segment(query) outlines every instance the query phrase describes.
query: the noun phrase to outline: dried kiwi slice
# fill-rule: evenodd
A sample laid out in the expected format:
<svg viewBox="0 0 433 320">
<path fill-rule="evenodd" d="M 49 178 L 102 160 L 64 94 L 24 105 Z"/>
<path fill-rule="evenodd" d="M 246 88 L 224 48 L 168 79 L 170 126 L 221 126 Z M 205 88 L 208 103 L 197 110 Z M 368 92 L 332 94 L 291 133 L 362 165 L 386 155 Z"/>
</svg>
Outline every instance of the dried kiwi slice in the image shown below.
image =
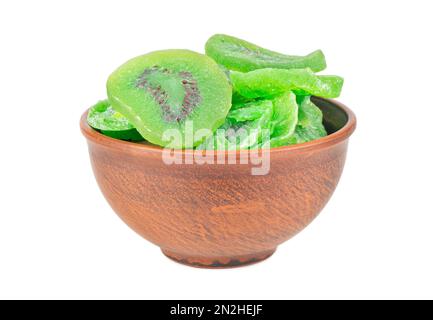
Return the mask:
<svg viewBox="0 0 433 320">
<path fill-rule="evenodd" d="M 216 132 L 213 136 L 210 137 L 196 148 L 202 150 L 206 149 L 211 150 L 213 149 L 236 150 L 252 148 L 259 145 L 263 139 L 267 140 L 269 132 L 272 124 L 271 120 L 273 116 L 273 102 L 270 100 L 259 100 L 240 105 L 235 109 L 230 110 L 225 122 Z M 269 130 L 267 133 L 265 130 Z"/>
<path fill-rule="evenodd" d="M 167 50 L 153 52 L 133 59 L 120 66 L 109 78 L 107 84 L 107 93 L 113 108 L 125 115 L 145 139 L 155 144 L 175 148 L 191 148 L 201 142 L 204 138 L 202 134 L 196 136 L 197 130 L 206 129 L 210 135 L 223 124 L 231 105 L 231 87 L 225 74 L 212 59 L 204 55 L 187 50 Z M 169 141 L 164 134 L 168 130 L 177 130 L 183 138 L 179 141 Z M 188 122 L 188 129 L 192 123 L 193 137 L 184 137 Z"/>
<path fill-rule="evenodd" d="M 294 133 L 289 140 L 289 144 L 298 144 L 318 139 L 327 135 L 327 132 L 323 124 L 323 115 L 321 110 L 310 100 L 310 96 L 298 96 L 297 99 L 299 106 L 299 113 L 298 122 Z"/>
<path fill-rule="evenodd" d="M 293 69 L 294 68 L 309 68 L 316 72 L 323 70 L 327 67 L 324 55 L 321 50 L 317 50 L 305 56 L 300 56 L 286 55 L 265 49 L 246 41 L 230 36 L 222 34 L 217 34 L 209 38 L 205 46 L 206 54 L 211 57 L 220 64 L 231 70 L 245 72 L 265 68 Z"/>
<path fill-rule="evenodd" d="M 265 68 L 244 73 L 233 71 L 230 75 L 234 90 L 238 94 L 247 98 L 252 98 L 273 97 L 288 91 L 293 91 L 297 94 L 308 95 L 313 95 L 328 98 L 335 98 L 339 96 L 344 82 L 343 78 L 338 76 L 324 75 L 315 75 L 311 69 L 293 69 L 289 70 L 281 69 Z"/>
<path fill-rule="evenodd" d="M 144 140 L 143 138 L 130 122 L 120 113 L 114 110 L 108 101 L 109 100 L 100 101 L 90 108 L 88 113 L 87 120 L 88 124 L 93 128 L 99 131 L 105 135 L 114 138 L 123 140 L 134 141 L 140 141 Z"/>
<path fill-rule="evenodd" d="M 290 91 L 280 96 L 275 98 L 273 102 L 274 109 L 272 121 L 272 132 L 270 142 L 270 148 L 284 146 L 288 144 L 291 140 L 291 138 L 295 131 L 297 125 L 298 119 L 298 105 L 296 99 L 296 95 Z"/>
</svg>

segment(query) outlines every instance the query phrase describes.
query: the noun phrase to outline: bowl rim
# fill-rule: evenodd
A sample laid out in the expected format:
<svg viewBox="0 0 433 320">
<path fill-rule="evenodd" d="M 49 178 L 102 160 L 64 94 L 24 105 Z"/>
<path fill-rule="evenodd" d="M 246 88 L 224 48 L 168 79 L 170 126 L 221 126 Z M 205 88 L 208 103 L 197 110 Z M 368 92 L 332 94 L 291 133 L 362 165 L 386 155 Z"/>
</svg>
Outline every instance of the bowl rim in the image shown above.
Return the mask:
<svg viewBox="0 0 433 320">
<path fill-rule="evenodd" d="M 329 103 L 345 112 L 348 120 L 342 128 L 331 134 L 326 136 L 309 142 L 273 148 L 268 149 L 270 153 L 305 151 L 316 149 L 322 149 L 338 143 L 349 138 L 356 128 L 356 117 L 352 110 L 342 103 L 333 99 L 314 97 L 317 100 L 321 100 Z M 130 151 L 134 152 L 134 151 L 150 153 L 158 153 L 162 154 L 164 148 L 160 146 L 143 144 L 121 140 L 109 137 L 95 130 L 88 125 L 87 120 L 88 108 L 82 115 L 80 119 L 80 128 L 82 133 L 86 138 L 88 140 L 101 145 L 124 152 Z M 246 153 L 250 150 L 212 150 L 217 155 L 222 153 L 227 154 L 237 153 L 236 154 Z M 186 155 L 187 154 L 193 153 L 197 150 L 191 149 L 180 149 L 175 151 Z"/>
</svg>

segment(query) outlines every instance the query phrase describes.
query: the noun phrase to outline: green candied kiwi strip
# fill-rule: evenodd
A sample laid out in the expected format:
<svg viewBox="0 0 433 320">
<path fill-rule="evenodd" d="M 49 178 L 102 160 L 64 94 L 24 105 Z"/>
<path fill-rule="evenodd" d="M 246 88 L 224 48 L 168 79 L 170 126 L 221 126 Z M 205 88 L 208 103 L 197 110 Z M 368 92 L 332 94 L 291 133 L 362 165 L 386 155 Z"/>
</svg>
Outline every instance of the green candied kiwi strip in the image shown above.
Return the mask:
<svg viewBox="0 0 433 320">
<path fill-rule="evenodd" d="M 303 143 L 318 139 L 327 135 L 326 129 L 323 124 L 323 115 L 321 110 L 310 100 L 310 96 L 298 96 L 297 98 L 299 106 L 298 118 L 298 122 L 294 133 L 289 139 L 288 144 L 296 144 Z"/>
<path fill-rule="evenodd" d="M 255 98 L 266 98 L 273 97 L 288 91 L 295 91 L 295 93 L 301 93 L 326 98 L 335 98 L 339 96 L 344 82 L 343 78 L 336 76 L 317 76 L 309 69 L 293 69 L 289 70 L 266 68 L 245 73 L 233 71 L 230 76 L 232 81 L 233 88 L 236 93 L 246 98 L 254 99 Z"/>
<path fill-rule="evenodd" d="M 335 98 L 339 96 L 344 82 L 343 78 L 336 76 L 328 76 L 315 75 L 311 69 L 296 69 L 286 70 L 282 69 L 266 68 L 244 73 L 234 71 L 231 74 L 231 79 L 234 91 L 241 96 L 248 98 L 266 98 L 273 97 L 288 91 L 300 92 L 326 98 Z"/>
<path fill-rule="evenodd" d="M 271 122 L 273 114 L 273 104 L 271 100 L 261 100 L 247 103 L 237 109 L 231 110 L 227 116 L 225 123 L 210 137 L 195 149 L 202 150 L 234 150 L 247 149 L 259 145 L 262 141 L 265 130 L 271 130 Z"/>
<path fill-rule="evenodd" d="M 108 100 L 101 100 L 90 108 L 87 117 L 88 124 L 94 129 L 107 136 L 118 139 L 132 141 L 143 141 L 144 139 L 130 122 L 120 113 L 114 110 Z"/>
<path fill-rule="evenodd" d="M 326 69 L 326 61 L 322 50 L 317 50 L 305 56 L 299 56 L 287 55 L 268 50 L 246 41 L 230 36 L 222 34 L 217 34 L 209 38 L 205 46 L 205 51 L 207 55 L 211 57 L 220 64 L 231 70 L 246 72 L 258 69 L 269 68 L 291 69 L 296 68 L 309 68 L 316 72 Z"/>
</svg>

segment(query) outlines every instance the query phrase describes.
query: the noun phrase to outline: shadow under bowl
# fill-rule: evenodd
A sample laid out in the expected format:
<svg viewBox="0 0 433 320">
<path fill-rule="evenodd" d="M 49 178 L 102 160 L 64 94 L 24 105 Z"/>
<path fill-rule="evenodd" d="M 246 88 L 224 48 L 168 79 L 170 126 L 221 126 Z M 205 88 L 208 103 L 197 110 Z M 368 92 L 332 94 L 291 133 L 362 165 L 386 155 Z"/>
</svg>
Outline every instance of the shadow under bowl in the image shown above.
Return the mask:
<svg viewBox="0 0 433 320">
<path fill-rule="evenodd" d="M 80 123 L 82 133 L 87 139 L 91 162 L 96 179 L 103 194 L 113 209 L 125 223 L 143 237 L 161 248 L 164 254 L 175 261 L 192 266 L 212 268 L 222 268 L 242 266 L 261 261 L 269 257 L 279 245 L 292 237 L 308 225 L 320 212 L 330 198 L 337 185 L 344 166 L 349 138 L 356 126 L 355 116 L 351 110 L 337 101 L 313 97 L 313 102 L 323 111 L 324 123 L 329 135 L 320 139 L 306 143 L 270 149 L 267 153 L 251 157 L 247 164 L 240 164 L 241 158 L 248 157 L 248 151 L 215 152 L 214 161 L 224 157 L 226 164 L 177 164 L 167 165 L 163 160 L 163 149 L 157 146 L 123 141 L 108 137 L 90 128 L 86 121 L 87 111 L 83 114 Z M 251 170 L 258 167 L 261 158 L 263 163 L 269 156 L 269 172 L 264 175 L 252 175 Z M 176 157 L 185 161 L 195 155 L 193 150 L 177 151 Z M 228 164 L 225 156 L 236 160 L 236 164 Z"/>
</svg>

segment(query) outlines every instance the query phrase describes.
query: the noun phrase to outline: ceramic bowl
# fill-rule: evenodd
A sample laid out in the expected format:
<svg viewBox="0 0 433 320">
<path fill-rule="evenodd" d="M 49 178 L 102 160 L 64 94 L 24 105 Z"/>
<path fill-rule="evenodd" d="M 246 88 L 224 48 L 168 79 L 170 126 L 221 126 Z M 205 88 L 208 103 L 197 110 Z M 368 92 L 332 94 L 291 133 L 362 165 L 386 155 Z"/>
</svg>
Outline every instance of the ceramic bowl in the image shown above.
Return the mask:
<svg viewBox="0 0 433 320">
<path fill-rule="evenodd" d="M 320 212 L 327 203 L 336 187 L 344 167 L 349 138 L 356 126 L 356 120 L 352 111 L 337 101 L 313 98 L 314 103 L 323 111 L 324 123 L 329 135 L 323 138 L 307 143 L 271 149 L 262 159 L 269 156 L 269 173 L 260 175 L 252 175 L 252 168 L 258 168 L 257 162 L 239 163 L 241 158 L 249 155 L 247 151 L 218 152 L 214 156 L 214 160 L 226 158 L 225 164 L 196 163 L 188 164 L 185 159 L 193 156 L 193 150 L 179 151 L 175 156 L 185 160 L 180 164 L 166 164 L 163 160 L 164 150 L 158 146 L 122 141 L 105 136 L 89 127 L 86 121 L 87 111 L 81 118 L 81 131 L 87 139 L 91 162 L 96 179 L 103 194 L 110 205 L 124 222 L 144 238 L 160 247 L 165 255 L 178 262 L 192 266 L 214 268 L 242 266 L 263 260 L 271 256 L 279 245 L 295 235 L 309 224 Z M 236 163 L 229 164 L 227 158 L 236 159 Z"/>
</svg>

